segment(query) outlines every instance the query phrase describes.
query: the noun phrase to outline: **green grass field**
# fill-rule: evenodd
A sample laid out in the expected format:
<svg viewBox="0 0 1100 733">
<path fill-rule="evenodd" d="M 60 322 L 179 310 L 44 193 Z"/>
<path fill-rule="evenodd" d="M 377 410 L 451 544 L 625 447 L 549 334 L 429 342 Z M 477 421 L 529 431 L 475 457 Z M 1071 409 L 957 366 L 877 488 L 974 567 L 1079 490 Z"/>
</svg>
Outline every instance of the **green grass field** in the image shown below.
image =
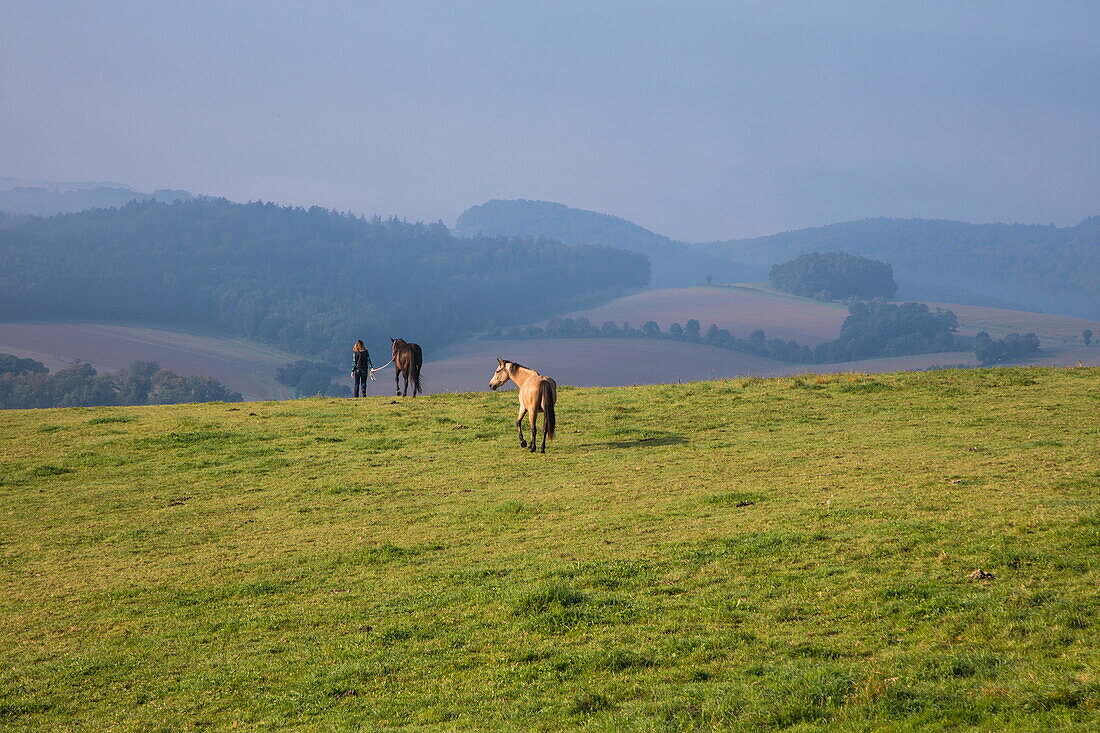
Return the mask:
<svg viewBox="0 0 1100 733">
<path fill-rule="evenodd" d="M 561 390 L 558 438 L 543 456 L 520 451 L 513 427 L 515 393 L 453 394 L 395 401 L 390 398 L 0 412 L 0 727 L 15 730 L 429 729 L 760 730 L 1096 729 L 1100 710 L 1100 369 L 1033 368 L 744 380 L 653 387 Z"/>
</svg>

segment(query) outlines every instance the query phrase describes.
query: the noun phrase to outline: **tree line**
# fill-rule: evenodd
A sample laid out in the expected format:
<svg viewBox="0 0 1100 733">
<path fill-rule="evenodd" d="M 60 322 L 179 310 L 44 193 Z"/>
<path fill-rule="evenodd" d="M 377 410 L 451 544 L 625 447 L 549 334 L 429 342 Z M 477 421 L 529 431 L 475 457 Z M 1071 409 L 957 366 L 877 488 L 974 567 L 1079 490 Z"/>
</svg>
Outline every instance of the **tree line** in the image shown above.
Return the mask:
<svg viewBox="0 0 1100 733">
<path fill-rule="evenodd" d="M 89 364 L 76 362 L 53 373 L 40 362 L 0 353 L 0 409 L 22 409 L 111 405 L 143 405 L 217 401 L 240 402 L 244 397 L 210 377 L 187 377 L 159 367 L 155 362 L 134 361 L 128 368 L 108 373 L 100 373 Z"/>
<path fill-rule="evenodd" d="M 539 238 L 455 238 L 444 225 L 364 218 L 315 207 L 307 209 L 263 203 L 237 204 L 222 200 L 200 199 L 176 203 L 136 202 L 122 207 L 15 220 L 0 229 L 0 319 L 112 319 L 215 328 L 331 363 L 343 363 L 354 339 L 388 343 L 389 336 L 414 338 L 429 349 L 499 325 L 528 321 L 541 315 L 573 308 L 644 286 L 650 275 L 645 256 L 601 246 L 565 246 Z"/>
<path fill-rule="evenodd" d="M 500 339 L 578 338 L 661 338 L 713 346 L 781 361 L 807 364 L 843 362 L 869 358 L 949 351 L 962 348 L 966 341 L 957 336 L 958 320 L 950 310 L 934 309 L 919 303 L 890 303 L 874 299 L 868 302 L 852 301 L 838 338 L 812 346 L 800 344 L 796 341 L 767 337 L 762 329 L 753 330 L 745 339 L 713 324 L 704 332 L 698 319 L 689 319 L 685 325 L 673 322 L 664 332 L 655 321 L 647 321 L 639 329 L 626 322 L 620 325 L 610 320 L 596 327 L 586 317 L 550 319 L 546 325 L 493 329 L 485 338 Z"/>
</svg>

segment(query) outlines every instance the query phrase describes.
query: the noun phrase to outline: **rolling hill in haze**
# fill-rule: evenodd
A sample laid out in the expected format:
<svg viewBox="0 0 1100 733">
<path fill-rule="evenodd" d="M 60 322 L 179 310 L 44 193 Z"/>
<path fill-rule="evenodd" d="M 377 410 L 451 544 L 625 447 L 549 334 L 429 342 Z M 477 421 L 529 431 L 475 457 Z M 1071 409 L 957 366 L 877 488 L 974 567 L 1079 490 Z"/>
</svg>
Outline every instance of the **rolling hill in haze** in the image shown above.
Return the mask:
<svg viewBox="0 0 1100 733">
<path fill-rule="evenodd" d="M 430 348 L 462 339 L 495 324 L 516 323 L 607 299 L 647 284 L 650 264 L 638 254 L 602 246 L 566 245 L 520 238 L 454 238 L 446 227 L 354 217 L 315 207 L 308 210 L 260 203 L 236 204 L 224 200 L 198 199 L 170 204 L 148 201 L 45 218 L 29 217 L 0 228 L 0 320 L 119 321 L 213 329 L 258 341 L 286 351 L 342 362 L 355 338 L 388 345 L 388 336 L 414 338 Z"/>
<path fill-rule="evenodd" d="M 456 223 L 456 233 L 465 236 L 543 236 L 565 243 L 599 243 L 647 255 L 651 263 L 651 284 L 655 287 L 680 287 L 698 284 L 706 274 L 720 282 L 764 280 L 768 268 L 757 264 L 746 264 L 733 261 L 722 252 L 711 253 L 655 233 L 619 217 L 567 207 L 559 203 L 521 200 L 512 201 L 494 200 L 472 207 L 461 214 Z"/>
<path fill-rule="evenodd" d="M 699 244 L 674 241 L 618 217 L 566 207 L 552 202 L 494 200 L 467 210 L 458 218 L 457 231 L 464 234 L 547 236 L 565 242 L 603 243 L 634 251 L 660 254 L 653 262 L 653 283 L 679 286 L 694 285 L 708 275 L 720 282 L 763 280 L 772 265 L 812 251 L 844 251 L 885 261 L 893 265 L 901 299 L 931 300 L 1062 313 L 1085 318 L 1100 318 L 1100 215 L 1072 227 L 1014 224 L 970 224 L 961 222 L 913 219 L 874 219 L 841 223 L 760 237 Z M 662 269 L 665 261 L 676 262 L 675 268 Z M 736 277 L 726 277 L 727 272 L 745 273 Z"/>
<path fill-rule="evenodd" d="M 47 181 L 25 181 L 13 178 L 0 178 L 0 213 L 46 216 L 62 213 L 70 213 L 93 208 L 106 208 L 122 206 L 132 201 L 147 201 L 154 200 L 163 202 L 184 201 L 194 197 L 186 190 L 159 189 L 151 193 L 143 193 L 123 184 L 106 182 L 66 183 Z"/>
</svg>

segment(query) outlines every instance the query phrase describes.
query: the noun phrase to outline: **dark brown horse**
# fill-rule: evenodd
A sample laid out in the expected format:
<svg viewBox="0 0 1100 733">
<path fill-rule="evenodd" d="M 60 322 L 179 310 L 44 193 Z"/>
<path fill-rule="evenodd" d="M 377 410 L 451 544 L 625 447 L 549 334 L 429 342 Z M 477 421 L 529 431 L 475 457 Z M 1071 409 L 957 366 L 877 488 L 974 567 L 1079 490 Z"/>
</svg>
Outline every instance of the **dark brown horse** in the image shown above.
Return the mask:
<svg viewBox="0 0 1100 733">
<path fill-rule="evenodd" d="M 397 396 L 407 396 L 410 378 L 413 383 L 413 396 L 422 391 L 420 377 L 423 360 L 422 349 L 418 344 L 406 342 L 402 339 L 391 339 L 393 363 L 395 367 L 395 384 Z M 405 375 L 404 392 L 402 392 L 400 381 L 401 375 Z"/>
</svg>

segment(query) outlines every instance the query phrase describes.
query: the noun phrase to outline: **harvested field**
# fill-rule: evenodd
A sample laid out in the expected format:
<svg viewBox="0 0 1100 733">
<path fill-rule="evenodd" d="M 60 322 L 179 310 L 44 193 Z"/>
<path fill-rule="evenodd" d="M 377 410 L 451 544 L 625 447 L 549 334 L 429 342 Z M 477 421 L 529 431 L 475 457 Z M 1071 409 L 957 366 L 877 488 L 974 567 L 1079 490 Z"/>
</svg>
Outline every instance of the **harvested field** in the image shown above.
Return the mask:
<svg viewBox="0 0 1100 733">
<path fill-rule="evenodd" d="M 0 323 L 0 352 L 38 360 L 52 370 L 62 368 L 77 359 L 91 364 L 100 370 L 115 370 L 126 367 L 136 360 L 157 362 L 162 367 L 187 376 L 208 376 L 243 394 L 246 399 L 283 399 L 291 396 L 291 391 L 274 380 L 276 366 L 300 357 L 251 341 L 193 331 L 179 331 L 123 324 L 23 322 L 19 323 Z"/>
<path fill-rule="evenodd" d="M 556 378 L 560 383 L 578 386 L 617 386 L 724 378 L 733 376 L 776 373 L 786 365 L 768 359 L 702 345 L 660 340 L 634 339 L 574 339 L 495 341 L 472 339 L 427 355 L 423 379 L 426 392 L 485 390 L 498 356 L 524 364 Z M 392 386 L 392 372 L 375 384 L 385 383 L 387 392 Z M 377 387 L 372 384 L 371 393 L 377 393 Z"/>
<path fill-rule="evenodd" d="M 624 320 L 639 328 L 647 320 L 656 321 L 664 331 L 673 321 L 682 324 L 695 317 L 705 330 L 712 322 L 738 336 L 746 336 L 755 329 L 763 329 L 768 336 L 811 345 L 836 338 L 847 313 L 843 305 L 819 302 L 757 288 L 735 286 L 648 290 L 615 300 L 608 304 L 567 314 L 571 317 L 585 316 L 596 326 L 608 320 L 621 324 Z"/>
<path fill-rule="evenodd" d="M 1012 332 L 1026 333 L 1033 332 L 1042 340 L 1083 345 L 1082 331 L 1089 328 L 1096 334 L 1100 334 L 1100 322 L 1065 316 L 949 303 L 936 303 L 929 302 L 928 306 L 942 308 L 953 311 L 959 319 L 961 333 L 975 333 L 983 330 L 995 337 Z"/>
</svg>

